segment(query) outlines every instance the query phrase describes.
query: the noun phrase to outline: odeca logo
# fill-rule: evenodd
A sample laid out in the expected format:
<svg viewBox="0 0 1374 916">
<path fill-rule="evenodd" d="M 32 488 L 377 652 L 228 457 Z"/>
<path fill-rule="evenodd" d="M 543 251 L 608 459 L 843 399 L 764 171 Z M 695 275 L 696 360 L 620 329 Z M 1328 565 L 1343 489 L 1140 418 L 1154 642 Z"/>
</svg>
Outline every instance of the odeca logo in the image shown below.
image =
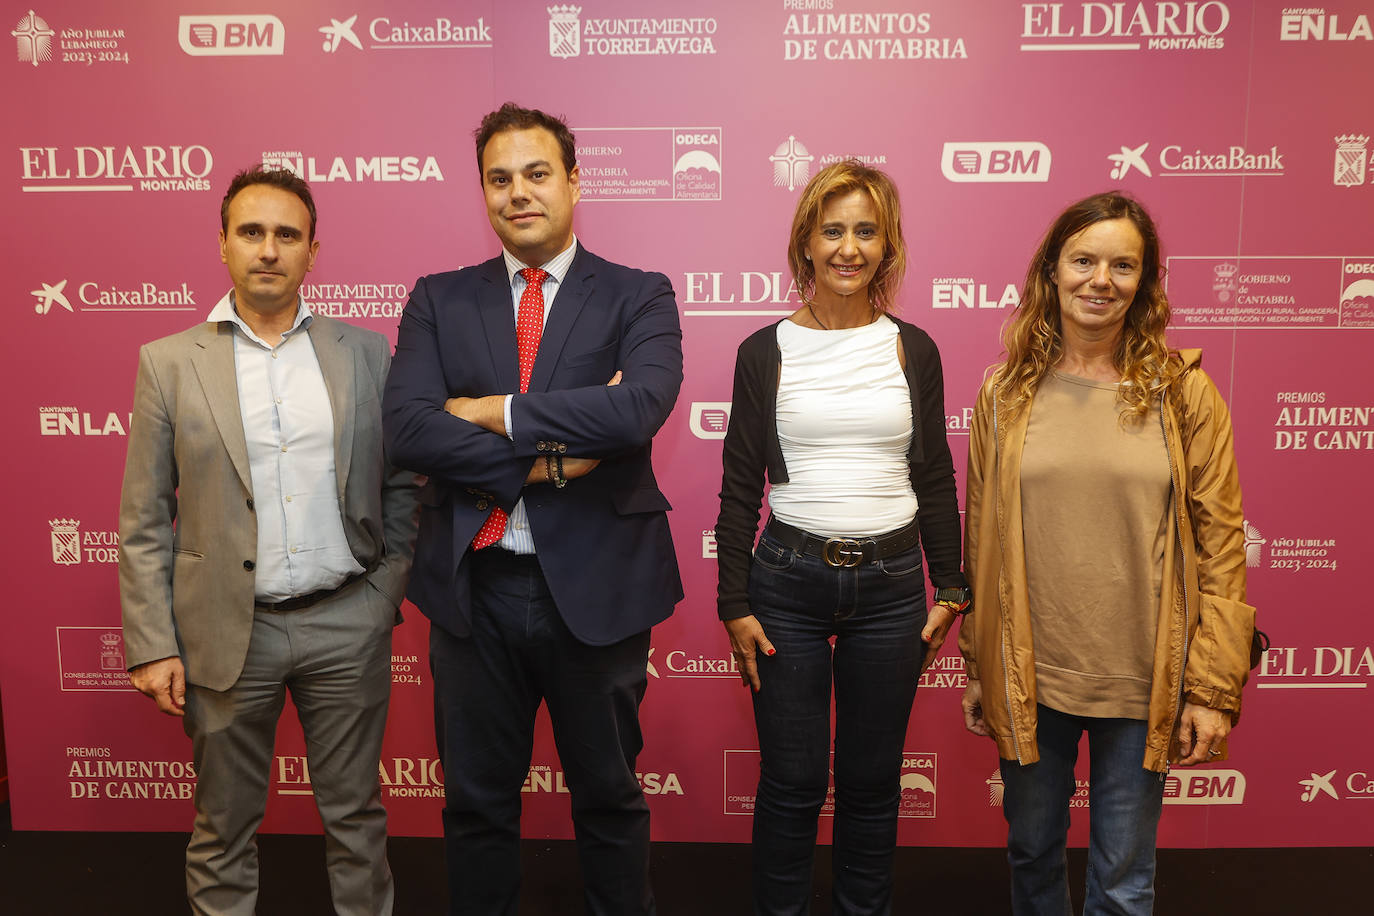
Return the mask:
<svg viewBox="0 0 1374 916">
<path fill-rule="evenodd" d="M 1035 141 L 980 141 L 976 142 L 945 142 L 940 166 L 943 176 L 951 182 L 1048 182 L 1050 174 L 1052 155 L 1046 144 Z"/>
<path fill-rule="evenodd" d="M 899 817 L 920 818 L 934 818 L 936 814 L 936 799 L 937 753 L 914 753 L 904 752 L 900 780 Z"/>
<path fill-rule="evenodd" d="M 692 402 L 689 425 L 692 432 L 697 438 L 710 440 L 715 439 L 724 439 L 728 428 L 731 406 L 731 402 Z"/>
<path fill-rule="evenodd" d="M 179 17 L 178 41 L 182 50 L 190 56 L 224 56 L 279 55 L 284 54 L 285 32 L 283 24 L 274 14 L 240 15 L 200 15 Z"/>
</svg>

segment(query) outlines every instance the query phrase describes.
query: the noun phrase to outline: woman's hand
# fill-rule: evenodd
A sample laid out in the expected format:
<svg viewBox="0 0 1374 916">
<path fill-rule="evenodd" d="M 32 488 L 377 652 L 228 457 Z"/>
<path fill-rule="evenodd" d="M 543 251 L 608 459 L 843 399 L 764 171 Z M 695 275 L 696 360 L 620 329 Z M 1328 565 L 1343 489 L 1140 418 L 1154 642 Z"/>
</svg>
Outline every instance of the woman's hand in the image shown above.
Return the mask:
<svg viewBox="0 0 1374 916">
<path fill-rule="evenodd" d="M 740 672 L 742 683 L 750 687 L 756 692 L 760 691 L 761 685 L 757 669 L 756 656 L 758 652 L 771 656 L 775 654 L 775 649 L 768 640 L 761 625 L 753 615 L 723 621 L 731 643 L 731 651 Z"/>
<path fill-rule="evenodd" d="M 981 682 L 977 679 L 970 677 L 961 698 L 961 705 L 966 729 L 977 736 L 991 737 L 991 733 L 987 726 L 983 715 Z"/>
<path fill-rule="evenodd" d="M 1178 733 L 1179 752 L 1172 762 L 1177 765 L 1187 766 L 1208 762 L 1220 755 L 1220 745 L 1230 731 L 1231 725 L 1230 714 L 1221 710 L 1186 702 L 1180 718 Z"/>
<path fill-rule="evenodd" d="M 937 603 L 930 609 L 926 626 L 922 629 L 921 638 L 927 645 L 919 673 L 924 674 L 939 653 L 948 632 L 957 615 L 946 605 Z"/>
</svg>

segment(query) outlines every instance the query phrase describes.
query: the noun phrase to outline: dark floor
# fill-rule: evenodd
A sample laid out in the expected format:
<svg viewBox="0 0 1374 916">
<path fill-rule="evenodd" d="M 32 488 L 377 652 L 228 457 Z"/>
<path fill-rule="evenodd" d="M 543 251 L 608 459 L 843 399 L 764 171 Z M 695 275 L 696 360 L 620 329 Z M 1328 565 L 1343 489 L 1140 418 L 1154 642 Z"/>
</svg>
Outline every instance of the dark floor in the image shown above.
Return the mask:
<svg viewBox="0 0 1374 916">
<path fill-rule="evenodd" d="M 0 806 L 0 912 L 12 916 L 96 916 L 186 914 L 180 870 L 186 834 L 12 832 L 7 804 Z M 1164 850 L 1159 853 L 1156 913 L 1194 916 L 1299 916 L 1374 912 L 1374 849 L 1291 849 Z M 897 857 L 896 914 L 999 914 L 1008 912 L 1005 863 L 1001 849 L 901 848 Z M 657 843 L 653 853 L 654 880 L 660 916 L 747 916 L 749 852 L 743 845 Z M 263 916 L 310 916 L 331 912 L 319 836 L 264 835 L 260 841 L 262 868 L 259 913 Z M 569 841 L 525 841 L 522 916 L 557 916 L 582 913 L 575 850 Z M 445 899 L 441 845 L 438 839 L 392 838 L 389 855 L 397 885 L 396 916 L 442 913 Z M 830 914 L 828 880 L 817 878 L 814 915 Z M 1082 886 L 1083 850 L 1073 850 L 1070 859 L 1071 873 Z M 817 850 L 818 877 L 828 873 L 829 849 Z"/>
</svg>

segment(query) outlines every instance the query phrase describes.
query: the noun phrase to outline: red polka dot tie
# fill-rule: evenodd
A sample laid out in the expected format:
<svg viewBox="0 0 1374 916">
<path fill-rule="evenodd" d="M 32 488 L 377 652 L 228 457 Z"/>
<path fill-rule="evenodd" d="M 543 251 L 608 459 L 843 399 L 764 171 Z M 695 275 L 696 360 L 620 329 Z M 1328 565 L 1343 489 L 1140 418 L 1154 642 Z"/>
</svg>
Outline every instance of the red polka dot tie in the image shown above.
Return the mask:
<svg viewBox="0 0 1374 916">
<path fill-rule="evenodd" d="M 549 274 L 540 268 L 526 268 L 520 271 L 527 283 L 521 297 L 517 314 L 516 331 L 519 366 L 519 393 L 527 392 L 534 362 L 537 354 L 542 332 L 545 311 L 542 284 Z M 505 533 L 508 517 L 505 511 L 496 506 L 472 541 L 472 549 L 479 550 L 498 542 Z"/>
</svg>

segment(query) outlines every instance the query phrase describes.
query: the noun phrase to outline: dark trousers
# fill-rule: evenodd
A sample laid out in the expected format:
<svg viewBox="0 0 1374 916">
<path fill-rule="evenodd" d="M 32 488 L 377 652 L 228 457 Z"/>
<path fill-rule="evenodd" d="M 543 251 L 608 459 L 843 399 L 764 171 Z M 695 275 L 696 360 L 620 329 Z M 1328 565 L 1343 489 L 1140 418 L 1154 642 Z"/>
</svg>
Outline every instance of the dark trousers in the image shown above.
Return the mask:
<svg viewBox="0 0 1374 916">
<path fill-rule="evenodd" d="M 635 760 L 643 745 L 637 710 L 647 688 L 648 630 L 606 647 L 580 643 L 564 625 L 534 557 L 519 557 L 493 546 L 473 556 L 471 636 L 461 639 L 436 626 L 431 628 L 430 659 L 434 680 L 436 736 L 445 776 L 446 799 L 443 818 L 451 914 L 516 914 L 519 889 L 521 789 L 530 768 L 535 716 L 541 700 L 546 703 L 568 789 L 589 914 L 652 914 L 655 910 L 649 879 L 650 812 L 635 774 Z"/>
<path fill-rule="evenodd" d="M 919 546 L 877 563 L 839 569 L 780 544 L 765 531 L 756 551 L 749 582 L 750 605 L 777 653 L 757 660 L 762 688 L 753 698 L 761 755 L 761 770 L 753 826 L 753 889 L 756 914 L 802 916 L 809 912 L 812 865 L 819 815 L 825 801 L 829 779 L 831 687 L 835 702 L 833 873 L 833 913 L 870 916 L 890 913 L 903 746 L 925 649 L 920 634 L 928 616 Z"/>
</svg>

